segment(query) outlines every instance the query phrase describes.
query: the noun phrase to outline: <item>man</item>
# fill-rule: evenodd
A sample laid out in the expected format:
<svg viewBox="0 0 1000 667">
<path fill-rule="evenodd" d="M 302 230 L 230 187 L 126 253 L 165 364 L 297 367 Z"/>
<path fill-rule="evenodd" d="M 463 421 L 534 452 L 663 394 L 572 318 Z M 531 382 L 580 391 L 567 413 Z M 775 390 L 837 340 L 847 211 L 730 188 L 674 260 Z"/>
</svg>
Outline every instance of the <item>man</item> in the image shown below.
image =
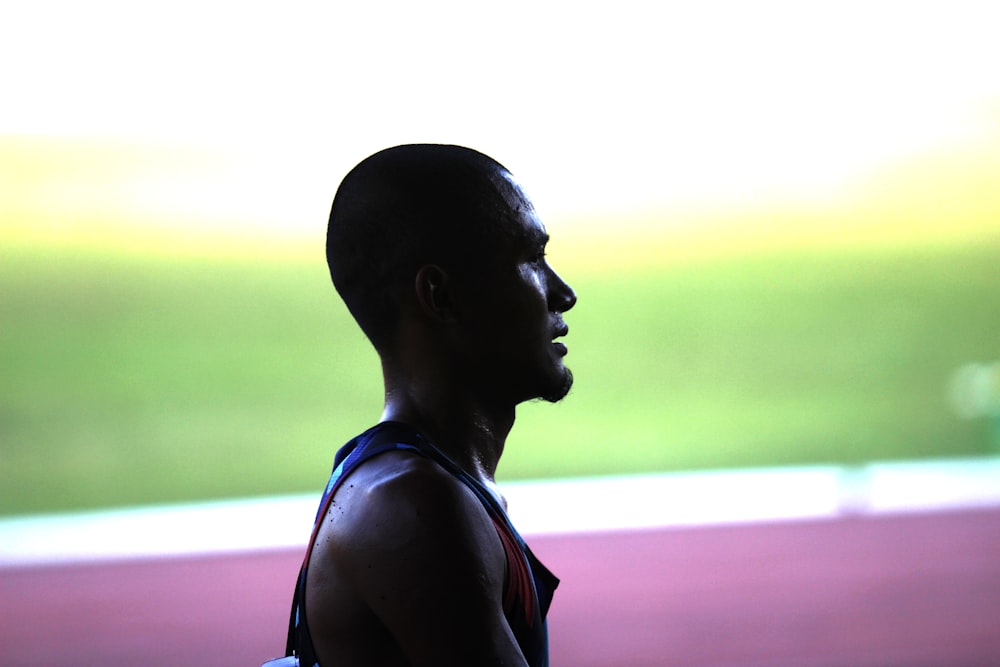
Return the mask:
<svg viewBox="0 0 1000 667">
<path fill-rule="evenodd" d="M 509 522 L 493 478 L 519 403 L 540 397 L 555 402 L 567 395 L 573 379 L 563 360 L 568 348 L 554 340 L 568 333 L 562 315 L 574 305 L 577 295 L 550 268 L 545 258 L 546 230 L 520 186 L 503 166 L 481 153 L 457 146 L 415 145 L 390 148 L 365 159 L 345 177 L 334 199 L 328 229 L 327 256 L 334 285 L 381 358 L 385 390 L 384 410 L 378 425 L 346 444 L 338 453 L 296 591 L 288 648 L 304 666 L 544 666 L 548 663 L 545 617 L 557 579 L 536 560 Z"/>
</svg>

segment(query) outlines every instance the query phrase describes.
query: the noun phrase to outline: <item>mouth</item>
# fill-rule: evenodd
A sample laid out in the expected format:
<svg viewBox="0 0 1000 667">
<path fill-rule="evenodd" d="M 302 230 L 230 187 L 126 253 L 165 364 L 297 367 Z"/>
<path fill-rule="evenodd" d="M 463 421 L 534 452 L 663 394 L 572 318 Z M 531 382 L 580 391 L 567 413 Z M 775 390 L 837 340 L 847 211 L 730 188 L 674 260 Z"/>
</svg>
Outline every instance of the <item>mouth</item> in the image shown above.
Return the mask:
<svg viewBox="0 0 1000 667">
<path fill-rule="evenodd" d="M 556 342 L 555 339 L 563 337 L 567 335 L 569 330 L 568 325 L 562 324 L 553 332 L 553 342 L 552 344 L 559 356 L 564 356 L 567 354 L 568 350 L 567 346 L 561 342 Z"/>
</svg>

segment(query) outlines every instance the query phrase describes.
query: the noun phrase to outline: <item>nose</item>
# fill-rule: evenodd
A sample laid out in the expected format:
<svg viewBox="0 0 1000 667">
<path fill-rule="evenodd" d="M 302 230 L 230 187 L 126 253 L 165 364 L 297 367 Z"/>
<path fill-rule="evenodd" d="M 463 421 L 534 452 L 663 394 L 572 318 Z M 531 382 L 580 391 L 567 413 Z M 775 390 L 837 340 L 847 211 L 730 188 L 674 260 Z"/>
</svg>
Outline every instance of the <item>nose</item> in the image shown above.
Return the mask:
<svg viewBox="0 0 1000 667">
<path fill-rule="evenodd" d="M 561 313 L 569 310 L 577 303 L 577 295 L 570 285 L 567 283 L 550 267 L 549 296 L 549 306 L 552 311 Z"/>
</svg>

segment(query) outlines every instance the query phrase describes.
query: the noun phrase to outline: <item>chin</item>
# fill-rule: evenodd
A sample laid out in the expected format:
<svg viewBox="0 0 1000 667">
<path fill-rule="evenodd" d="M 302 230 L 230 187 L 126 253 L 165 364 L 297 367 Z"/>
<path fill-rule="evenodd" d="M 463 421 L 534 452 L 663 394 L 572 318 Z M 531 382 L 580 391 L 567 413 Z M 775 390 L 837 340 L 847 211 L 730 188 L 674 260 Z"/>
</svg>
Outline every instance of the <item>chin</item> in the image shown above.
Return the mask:
<svg viewBox="0 0 1000 667">
<path fill-rule="evenodd" d="M 539 397 L 543 400 L 551 403 L 555 403 L 560 401 L 567 396 L 570 391 L 573 384 L 573 373 L 567 368 L 563 368 L 563 372 L 561 377 L 561 381 L 557 384 L 553 384 L 549 391 L 544 393 Z"/>
</svg>

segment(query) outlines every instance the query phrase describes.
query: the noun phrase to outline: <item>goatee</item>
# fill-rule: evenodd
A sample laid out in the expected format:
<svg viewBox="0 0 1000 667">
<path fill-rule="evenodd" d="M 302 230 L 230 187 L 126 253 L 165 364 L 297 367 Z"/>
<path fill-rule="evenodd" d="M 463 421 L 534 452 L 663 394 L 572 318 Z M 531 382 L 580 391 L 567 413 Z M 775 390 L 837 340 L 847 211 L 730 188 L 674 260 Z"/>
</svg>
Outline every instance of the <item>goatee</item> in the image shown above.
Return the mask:
<svg viewBox="0 0 1000 667">
<path fill-rule="evenodd" d="M 558 402 L 567 396 L 570 391 L 573 384 L 573 374 L 567 367 L 564 371 L 561 385 L 555 388 L 551 391 L 541 396 L 542 400 L 552 403 Z"/>
</svg>

